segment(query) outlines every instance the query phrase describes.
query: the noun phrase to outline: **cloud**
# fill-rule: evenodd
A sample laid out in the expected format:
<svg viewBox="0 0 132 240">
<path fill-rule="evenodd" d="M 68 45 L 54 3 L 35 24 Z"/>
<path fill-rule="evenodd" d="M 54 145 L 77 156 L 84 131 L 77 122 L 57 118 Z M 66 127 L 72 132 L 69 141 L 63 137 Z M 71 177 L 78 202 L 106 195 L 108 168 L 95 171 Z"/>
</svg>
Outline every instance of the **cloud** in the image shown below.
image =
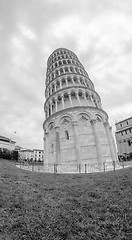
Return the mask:
<svg viewBox="0 0 132 240">
<path fill-rule="evenodd" d="M 1 134 L 6 135 L 8 137 L 15 137 L 18 144 L 24 147 L 39 148 L 43 148 L 43 132 L 42 125 L 44 118 L 43 106 L 44 102 L 44 92 L 46 73 L 46 63 L 49 56 L 57 47 L 65 47 L 75 52 L 82 64 L 83 64 L 95 86 L 96 91 L 100 94 L 104 109 L 109 115 L 113 128 L 116 119 L 125 118 L 131 114 L 132 90 L 131 83 L 132 67 L 131 69 L 132 55 L 132 32 L 131 28 L 132 16 L 132 6 L 130 0 L 125 1 L 121 0 L 117 1 L 111 0 L 82 0 L 69 0 L 65 1 L 57 0 L 51 0 L 47 1 L 39 0 L 14 0 L 13 3 L 8 0 L 0 1 L 0 32 L 1 36 L 0 49 L 0 67 L 1 65 L 0 78 L 1 83 L 0 90 L 0 100 L 1 104 L 0 113 L 1 116 L 0 121 Z M 14 131 L 18 132 L 14 136 Z"/>
</svg>

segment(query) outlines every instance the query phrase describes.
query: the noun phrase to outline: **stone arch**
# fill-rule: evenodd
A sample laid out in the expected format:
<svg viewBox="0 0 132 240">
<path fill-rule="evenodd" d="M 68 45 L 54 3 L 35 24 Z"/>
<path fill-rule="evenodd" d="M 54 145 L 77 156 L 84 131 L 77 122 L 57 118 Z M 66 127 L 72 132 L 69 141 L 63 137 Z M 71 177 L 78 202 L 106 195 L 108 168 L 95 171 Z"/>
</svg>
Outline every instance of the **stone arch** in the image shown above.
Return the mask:
<svg viewBox="0 0 132 240">
<path fill-rule="evenodd" d="M 59 73 L 58 75 L 58 70 L 56 70 L 55 73 L 56 73 L 56 77 L 58 77 Z"/>
<path fill-rule="evenodd" d="M 62 85 L 62 86 L 66 85 L 66 79 L 63 77 L 61 81 Z"/>
<path fill-rule="evenodd" d="M 76 92 L 75 91 L 71 91 L 71 98 L 75 98 L 76 100 Z"/>
<path fill-rule="evenodd" d="M 54 97 L 51 99 L 53 105 L 54 103 L 55 105 L 55 98 Z"/>
<path fill-rule="evenodd" d="M 48 129 L 51 130 L 55 127 L 55 126 L 54 122 L 50 122 L 48 126 Z"/>
<path fill-rule="evenodd" d="M 104 122 L 103 116 L 100 114 L 95 114 L 95 119 L 99 122 Z"/>
<path fill-rule="evenodd" d="M 52 95 L 55 91 L 55 86 L 53 82 L 52 87 Z"/>
<path fill-rule="evenodd" d="M 79 89 L 78 94 L 79 98 L 82 99 L 83 98 L 83 94 L 82 90 Z"/>
<path fill-rule="evenodd" d="M 89 99 L 89 92 L 87 91 L 86 90 L 85 95 L 87 99 L 88 101 Z"/>
<path fill-rule="evenodd" d="M 54 73 L 52 73 L 52 79 L 54 79 Z"/>
<path fill-rule="evenodd" d="M 56 87 L 57 91 L 59 87 L 60 89 L 60 81 L 58 79 L 56 82 Z"/>
<path fill-rule="evenodd" d="M 63 74 L 63 68 L 60 68 L 60 74 Z"/>
<path fill-rule="evenodd" d="M 83 84 L 83 78 L 81 76 L 79 79 L 81 84 Z"/>
<path fill-rule="evenodd" d="M 78 83 L 78 80 L 76 76 L 73 77 L 74 83 Z"/>
<path fill-rule="evenodd" d="M 79 113 L 75 116 L 75 120 L 77 120 L 78 121 L 80 116 L 84 115 L 87 119 L 89 119 L 90 122 L 92 120 L 92 116 L 91 113 L 84 110 L 84 111 Z"/>
<path fill-rule="evenodd" d="M 64 125 L 68 125 L 72 123 L 72 117 L 68 114 L 63 116 L 62 116 L 59 121 L 59 125 L 61 126 Z"/>
<path fill-rule="evenodd" d="M 70 67 L 70 70 L 73 74 L 74 72 L 74 71 L 73 67 Z"/>
<path fill-rule="evenodd" d="M 67 78 L 67 80 L 68 84 L 72 84 L 72 79 L 69 75 Z"/>
<path fill-rule="evenodd" d="M 57 96 L 57 103 L 60 104 L 61 104 L 62 98 L 60 94 L 58 95 Z"/>
<path fill-rule="evenodd" d="M 78 122 L 80 120 L 85 121 L 89 121 L 90 122 L 91 121 L 91 117 L 88 113 L 84 112 L 82 112 L 78 114 L 77 117 Z"/>
<path fill-rule="evenodd" d="M 67 92 L 64 92 L 63 97 L 64 95 L 64 101 L 65 101 L 69 100 L 69 96 Z"/>
<path fill-rule="evenodd" d="M 63 65 L 62 64 L 61 60 L 60 62 L 59 60 L 59 66 Z"/>
<path fill-rule="evenodd" d="M 76 67 L 75 66 L 75 71 L 78 73 L 80 73 L 78 68 Z"/>
<path fill-rule="evenodd" d="M 66 73 L 70 72 L 68 71 L 68 67 L 65 67 L 65 73 Z"/>
</svg>

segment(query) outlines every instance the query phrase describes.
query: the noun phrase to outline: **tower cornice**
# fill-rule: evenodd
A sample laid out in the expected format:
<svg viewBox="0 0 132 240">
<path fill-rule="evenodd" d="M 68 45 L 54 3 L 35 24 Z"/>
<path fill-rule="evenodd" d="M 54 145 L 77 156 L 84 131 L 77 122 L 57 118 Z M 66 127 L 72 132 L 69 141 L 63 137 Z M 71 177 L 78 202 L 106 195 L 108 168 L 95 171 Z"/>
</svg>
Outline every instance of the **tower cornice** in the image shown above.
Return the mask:
<svg viewBox="0 0 132 240">
<path fill-rule="evenodd" d="M 81 90 L 83 90 L 81 91 L 86 90 L 91 93 L 91 92 L 96 94 L 101 102 L 101 99 L 98 93 L 94 90 L 90 88 L 83 86 L 70 86 L 68 87 L 67 87 L 60 89 L 55 92 L 49 97 L 47 98 L 45 102 L 44 107 L 45 109 L 45 107 L 47 103 L 47 102 L 56 97 L 60 94 L 58 93 L 64 93 L 69 90 L 70 90 L 70 92 L 74 91 L 76 89 Z"/>
<path fill-rule="evenodd" d="M 107 120 L 108 118 L 108 114 L 102 109 L 98 109 L 98 108 L 89 106 L 90 107 L 86 106 L 81 107 L 83 106 L 76 106 L 74 107 L 70 107 L 66 109 L 60 110 L 60 111 L 55 113 L 46 119 L 44 120 L 43 125 L 43 126 L 48 122 L 50 123 L 52 121 L 52 117 L 53 119 L 59 116 L 60 114 L 63 115 L 63 113 L 67 113 L 66 114 L 71 111 L 73 110 L 73 111 L 77 110 L 81 110 L 81 111 L 85 110 L 85 111 L 89 110 L 91 111 L 96 109 L 97 110 L 99 110 L 100 113 L 100 110 L 102 114 L 106 115 Z"/>
</svg>

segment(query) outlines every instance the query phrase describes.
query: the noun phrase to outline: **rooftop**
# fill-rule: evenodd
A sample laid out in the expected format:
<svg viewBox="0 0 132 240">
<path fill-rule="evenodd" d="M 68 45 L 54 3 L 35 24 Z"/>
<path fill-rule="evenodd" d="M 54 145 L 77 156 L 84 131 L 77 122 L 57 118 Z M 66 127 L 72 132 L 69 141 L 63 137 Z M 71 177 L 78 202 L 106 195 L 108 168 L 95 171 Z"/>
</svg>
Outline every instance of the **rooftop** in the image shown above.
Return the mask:
<svg viewBox="0 0 132 240">
<path fill-rule="evenodd" d="M 123 120 L 121 120 L 115 123 L 115 125 L 119 124 L 120 123 L 128 120 L 132 118 L 132 116 L 127 118 L 126 118 Z"/>
<path fill-rule="evenodd" d="M 12 140 L 11 139 L 4 136 L 0 136 L 0 140 L 3 141 L 14 143 L 16 142 Z"/>
</svg>

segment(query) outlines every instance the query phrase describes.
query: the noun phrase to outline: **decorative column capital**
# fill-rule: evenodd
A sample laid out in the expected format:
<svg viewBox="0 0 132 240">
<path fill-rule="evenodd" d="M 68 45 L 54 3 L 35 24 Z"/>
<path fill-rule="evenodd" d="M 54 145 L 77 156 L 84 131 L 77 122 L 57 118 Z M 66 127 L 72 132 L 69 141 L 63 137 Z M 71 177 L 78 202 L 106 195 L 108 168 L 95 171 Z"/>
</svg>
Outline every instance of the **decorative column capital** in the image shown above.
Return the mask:
<svg viewBox="0 0 132 240">
<path fill-rule="evenodd" d="M 73 126 L 77 126 L 77 121 L 74 121 L 72 122 Z"/>
<path fill-rule="evenodd" d="M 103 122 L 103 124 L 105 127 L 109 126 L 109 123 L 107 122 Z"/>
<path fill-rule="evenodd" d="M 59 132 L 60 127 L 59 126 L 55 126 L 56 133 L 57 132 Z"/>
<path fill-rule="evenodd" d="M 91 121 L 89 121 L 93 124 L 96 124 L 97 120 L 95 119 L 91 119 Z"/>
</svg>

